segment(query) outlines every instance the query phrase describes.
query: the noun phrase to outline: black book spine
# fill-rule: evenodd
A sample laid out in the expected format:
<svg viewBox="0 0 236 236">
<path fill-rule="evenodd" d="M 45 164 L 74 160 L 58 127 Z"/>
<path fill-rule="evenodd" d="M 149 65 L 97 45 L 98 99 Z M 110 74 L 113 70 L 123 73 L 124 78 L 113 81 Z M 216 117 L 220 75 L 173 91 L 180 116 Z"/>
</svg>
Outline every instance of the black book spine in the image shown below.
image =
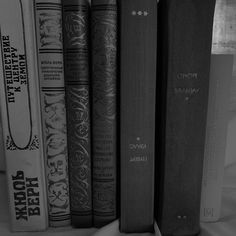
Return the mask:
<svg viewBox="0 0 236 236">
<path fill-rule="evenodd" d="M 121 208 L 120 231 L 129 233 L 153 231 L 154 215 L 154 181 L 155 119 L 156 74 L 157 38 L 157 0 L 120 0 L 120 74 L 121 78 L 120 85 L 120 127 L 121 131 L 120 135 L 121 169 Z"/>
<path fill-rule="evenodd" d="M 162 78 L 165 90 L 163 94 L 162 145 L 162 151 L 160 168 L 158 168 L 161 173 L 161 179 L 158 187 L 160 192 L 158 192 L 159 204 L 157 216 L 158 224 L 163 235 L 197 235 L 200 230 L 200 226 L 199 222 L 201 190 L 206 124 L 208 99 L 209 81 L 210 61 L 212 38 L 212 31 L 215 0 L 166 0 L 160 2 L 161 25 L 162 47 Z"/>
<path fill-rule="evenodd" d="M 117 181 L 116 177 L 117 139 L 117 86 L 117 7 L 116 0 L 93 0 L 92 3 L 91 29 L 92 39 L 92 60 L 93 104 L 93 203 L 94 227 L 100 227 L 116 219 L 117 211 L 116 207 Z"/>
<path fill-rule="evenodd" d="M 90 107 L 90 89 L 89 56 L 89 15 L 90 7 L 87 0 L 63 0 L 63 25 L 64 47 L 65 80 L 66 88 L 67 122 L 68 146 L 69 169 L 70 191 L 71 215 L 72 225 L 82 228 L 92 226 L 92 212 L 91 167 L 91 142 Z"/>
</svg>

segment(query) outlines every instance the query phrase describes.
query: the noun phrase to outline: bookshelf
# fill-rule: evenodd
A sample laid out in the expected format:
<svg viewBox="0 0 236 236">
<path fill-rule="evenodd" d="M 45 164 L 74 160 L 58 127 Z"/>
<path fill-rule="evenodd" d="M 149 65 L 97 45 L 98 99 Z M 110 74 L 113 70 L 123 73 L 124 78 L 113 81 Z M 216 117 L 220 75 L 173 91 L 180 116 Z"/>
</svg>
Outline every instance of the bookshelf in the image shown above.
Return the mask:
<svg viewBox="0 0 236 236">
<path fill-rule="evenodd" d="M 235 55 L 234 64 L 234 71 L 231 89 L 231 98 L 229 107 L 230 111 L 230 119 L 228 129 L 228 138 L 226 154 L 226 162 L 224 184 L 222 188 L 223 195 L 222 198 L 222 209 L 220 221 L 215 223 L 202 223 L 201 226 L 202 230 L 200 236 L 236 236 L 236 165 L 235 158 L 236 148 L 235 144 L 236 124 L 236 57 Z M 9 216 L 7 194 L 5 173 L 0 171 L 0 235 L 3 236 L 55 236 L 75 236 L 73 235 L 82 236 L 88 236 L 92 235 L 97 236 L 121 236 L 126 234 L 120 234 L 118 230 L 118 221 L 115 222 L 99 230 L 94 228 L 88 229 L 75 229 L 71 227 L 59 228 L 49 228 L 46 232 L 13 233 L 9 231 Z M 214 31 L 213 48 L 213 53 L 219 53 L 232 54 L 236 55 L 236 0 L 217 0 L 217 4 L 216 11 Z M 146 236 L 152 234 L 141 234 Z M 135 233 L 130 235 L 135 236 Z"/>
</svg>

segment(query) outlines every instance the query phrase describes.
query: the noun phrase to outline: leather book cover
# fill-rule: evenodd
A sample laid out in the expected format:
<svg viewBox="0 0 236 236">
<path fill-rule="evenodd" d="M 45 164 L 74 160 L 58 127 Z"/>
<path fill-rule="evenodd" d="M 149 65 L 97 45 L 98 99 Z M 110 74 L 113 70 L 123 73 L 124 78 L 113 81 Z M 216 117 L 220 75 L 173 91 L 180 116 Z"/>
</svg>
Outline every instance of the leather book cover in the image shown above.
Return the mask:
<svg viewBox="0 0 236 236">
<path fill-rule="evenodd" d="M 163 59 L 161 75 L 164 89 L 162 102 L 164 106 L 162 110 L 163 117 L 162 124 L 162 141 L 161 160 L 159 160 L 157 168 L 160 173 L 159 189 L 156 199 L 159 199 L 157 222 L 163 235 L 195 235 L 199 233 L 200 229 L 200 206 L 202 175 L 207 115 L 210 62 L 212 39 L 213 18 L 215 5 L 215 0 L 165 0 L 160 2 L 161 25 L 162 49 L 161 55 Z"/>
<path fill-rule="evenodd" d="M 90 56 L 89 33 L 90 26 L 89 21 L 90 8 L 88 0 L 63 0 L 63 30 L 65 75 L 66 93 L 67 121 L 68 158 L 69 160 L 70 199 L 71 211 L 71 221 L 73 226 L 83 228 L 92 227 L 92 213 L 91 166 L 91 140 L 90 107 L 90 74 L 89 70 Z"/>
<path fill-rule="evenodd" d="M 157 0 L 121 0 L 120 3 L 120 159 L 121 197 L 120 202 L 121 206 L 120 229 L 122 232 L 131 233 L 152 232 L 154 220 L 154 179 L 155 121 L 156 83 L 157 75 L 156 71 L 157 47 Z"/>
<path fill-rule="evenodd" d="M 64 71 L 63 48 L 62 23 L 62 5 L 61 0 L 35 0 L 35 14 L 38 56 L 38 64 L 40 80 L 42 115 L 45 147 L 46 171 L 48 196 L 49 214 L 49 222 L 50 226 L 61 226 L 70 225 L 71 220 L 70 209 L 69 187 L 68 164 L 67 134 L 66 117 L 65 90 Z"/>
<path fill-rule="evenodd" d="M 200 218 L 202 222 L 213 222 L 219 220 L 221 212 L 221 196 L 224 172 L 224 166 L 227 141 L 227 133 L 229 118 L 230 85 L 232 81 L 233 65 L 233 55 L 221 54 L 216 54 L 211 56 L 210 82 L 209 89 L 209 95 L 207 119 L 205 148 L 204 157 L 203 173 Z"/>
<path fill-rule="evenodd" d="M 117 180 L 116 176 L 117 172 L 117 5 L 116 0 L 92 0 L 91 27 L 92 53 L 92 81 L 93 99 L 92 106 L 93 112 L 92 116 L 93 128 L 92 134 L 93 146 L 93 212 L 94 227 L 100 227 L 116 219 L 117 213 L 116 197 L 117 193 Z"/>
</svg>

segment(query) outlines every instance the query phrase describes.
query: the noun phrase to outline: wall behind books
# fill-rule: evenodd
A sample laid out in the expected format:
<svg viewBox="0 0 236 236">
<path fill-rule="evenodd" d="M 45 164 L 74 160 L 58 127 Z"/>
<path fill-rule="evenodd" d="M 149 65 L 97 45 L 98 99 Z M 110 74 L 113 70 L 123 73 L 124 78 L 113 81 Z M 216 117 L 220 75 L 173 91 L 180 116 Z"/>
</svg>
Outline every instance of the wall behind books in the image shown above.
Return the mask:
<svg viewBox="0 0 236 236">
<path fill-rule="evenodd" d="M 236 147 L 235 143 L 236 139 L 236 56 L 234 56 L 234 69 L 232 78 L 231 91 L 231 97 L 229 107 L 229 117 L 228 130 L 227 137 L 226 156 L 225 165 L 228 166 L 235 164 L 236 164 Z"/>
<path fill-rule="evenodd" d="M 214 23 L 213 35 L 212 54 L 229 54 L 234 55 L 234 67 L 232 73 L 232 77 L 230 97 L 230 101 L 228 105 L 229 115 L 228 129 L 227 136 L 227 143 L 225 157 L 225 166 L 229 166 L 236 163 L 236 143 L 235 145 L 236 137 L 236 0 L 217 0 L 216 5 Z"/>
</svg>

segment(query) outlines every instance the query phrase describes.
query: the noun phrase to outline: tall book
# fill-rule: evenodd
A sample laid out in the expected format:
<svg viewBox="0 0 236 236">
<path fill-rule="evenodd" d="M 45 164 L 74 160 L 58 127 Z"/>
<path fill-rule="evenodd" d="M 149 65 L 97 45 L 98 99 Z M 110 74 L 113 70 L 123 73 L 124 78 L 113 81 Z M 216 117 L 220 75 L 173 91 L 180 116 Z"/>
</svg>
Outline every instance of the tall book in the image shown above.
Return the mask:
<svg viewBox="0 0 236 236">
<path fill-rule="evenodd" d="M 204 222 L 211 222 L 216 221 L 220 218 L 221 208 L 221 196 L 224 171 L 224 166 L 228 125 L 229 117 L 230 86 L 231 84 L 233 68 L 233 55 L 219 54 L 211 55 L 210 83 L 209 88 L 209 95 L 207 119 L 206 134 L 203 175 L 202 184 L 201 207 L 201 212 L 200 219 Z"/>
<path fill-rule="evenodd" d="M 89 20 L 89 15 L 90 7 L 87 0 L 63 0 L 63 25 L 64 47 L 65 74 L 66 92 L 67 118 L 68 142 L 69 173 L 70 185 L 70 195 L 71 215 L 72 225 L 83 228 L 92 226 L 92 204 L 91 181 L 91 142 L 90 105 L 90 74 L 89 70 L 90 58 L 89 31 L 90 27 Z"/>
<path fill-rule="evenodd" d="M 117 4 L 116 0 L 92 0 L 91 27 L 92 53 L 92 80 L 93 100 L 92 104 L 93 114 L 92 123 L 93 121 L 93 185 L 93 203 L 94 227 L 100 227 L 116 219 L 117 211 L 116 203 L 117 185 L 116 170 L 117 154 Z"/>
<path fill-rule="evenodd" d="M 162 131 L 162 142 L 161 159 L 158 164 L 160 168 L 157 168 L 161 174 L 158 196 L 159 202 L 157 218 L 157 222 L 163 235 L 197 235 L 199 232 L 201 187 L 204 152 L 207 112 L 209 80 L 210 62 L 212 39 L 213 16 L 214 14 L 215 0 L 166 0 L 160 2 L 160 14 L 162 42 L 161 41 L 163 61 L 161 68 L 162 70 L 163 90 Z"/>
<path fill-rule="evenodd" d="M 70 224 L 70 212 L 69 189 L 68 164 L 67 141 L 65 95 L 64 72 L 62 29 L 62 5 L 60 0 L 35 0 L 35 11 L 38 55 L 38 65 L 40 78 L 41 94 L 41 100 L 45 148 L 46 166 L 47 186 L 48 192 L 49 220 L 50 226 L 62 226 Z"/>
<path fill-rule="evenodd" d="M 1 0 L 0 5 L 0 52 L 1 56 L 0 63 L 0 85 L 1 107 L 3 127 L 3 137 L 6 157 L 8 190 L 9 196 L 9 205 L 11 228 L 14 231 L 36 231 L 45 230 L 48 224 L 47 213 L 46 188 L 44 169 L 44 156 L 42 135 L 40 107 L 39 82 L 37 64 L 36 36 L 34 30 L 33 1 L 29 0 L 11 0 Z"/>
<path fill-rule="evenodd" d="M 157 0 L 120 0 L 120 75 L 121 79 L 120 84 L 120 156 L 121 165 L 120 167 L 121 189 L 121 206 L 120 229 L 123 232 L 137 232 L 137 233 L 149 231 L 153 231 L 154 215 L 154 161 L 155 139 L 155 105 L 156 87 L 157 31 Z"/>
</svg>

